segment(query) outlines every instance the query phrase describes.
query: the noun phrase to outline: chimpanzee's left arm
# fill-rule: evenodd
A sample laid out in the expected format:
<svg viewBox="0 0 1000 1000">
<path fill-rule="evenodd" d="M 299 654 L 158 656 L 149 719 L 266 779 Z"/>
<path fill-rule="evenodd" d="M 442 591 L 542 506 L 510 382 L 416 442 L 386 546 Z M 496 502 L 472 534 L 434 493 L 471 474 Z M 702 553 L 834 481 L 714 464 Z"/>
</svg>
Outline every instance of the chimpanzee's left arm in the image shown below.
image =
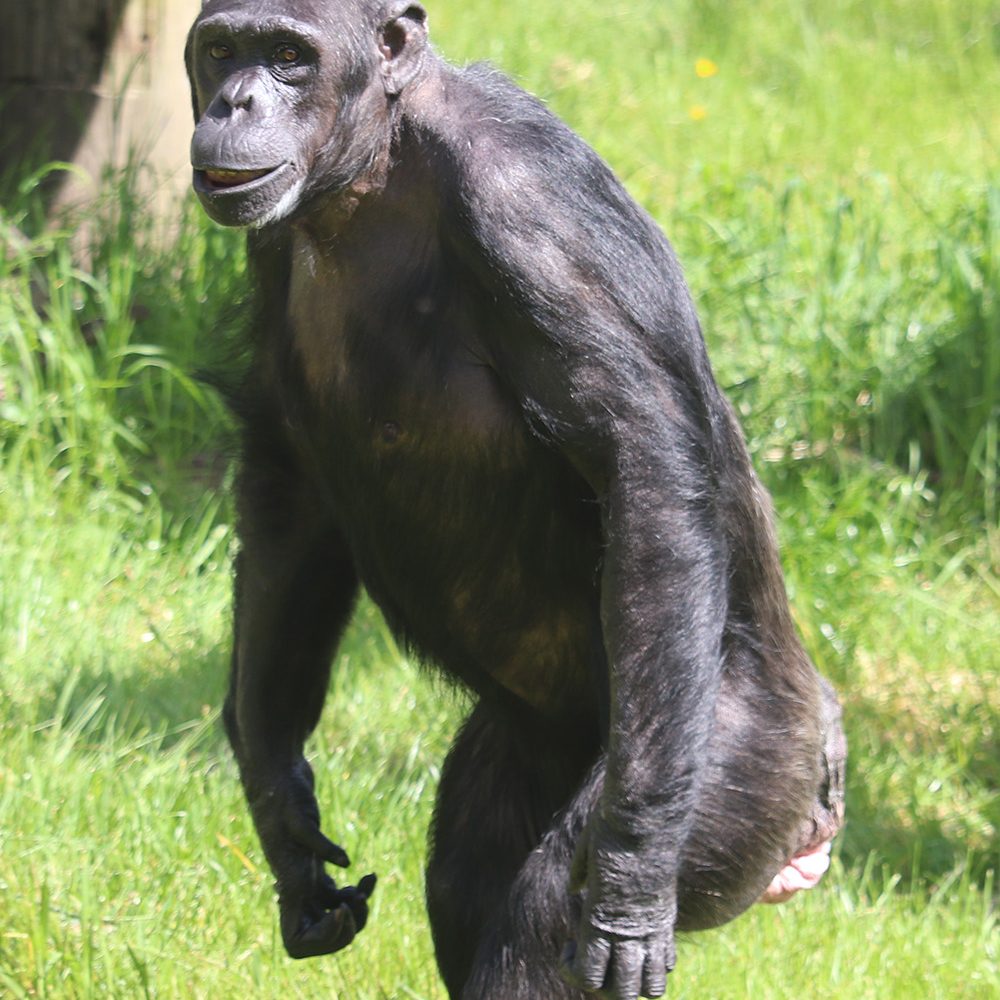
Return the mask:
<svg viewBox="0 0 1000 1000">
<path fill-rule="evenodd" d="M 601 503 L 605 548 L 602 572 L 602 622 L 610 675 L 610 726 L 606 779 L 602 801 L 577 851 L 573 880 L 587 889 L 584 913 L 565 973 L 575 984 L 592 991 L 607 984 L 615 1000 L 661 995 L 673 964 L 678 860 L 691 824 L 720 677 L 728 555 L 716 505 L 717 450 L 712 428 L 721 406 L 692 305 L 670 245 L 591 150 L 540 109 L 528 135 L 517 136 L 518 123 L 501 123 L 485 141 L 469 143 L 463 213 L 499 296 L 513 302 L 513 329 L 493 346 L 496 371 L 518 397 L 527 419 L 560 449 L 590 482 Z"/>
</svg>

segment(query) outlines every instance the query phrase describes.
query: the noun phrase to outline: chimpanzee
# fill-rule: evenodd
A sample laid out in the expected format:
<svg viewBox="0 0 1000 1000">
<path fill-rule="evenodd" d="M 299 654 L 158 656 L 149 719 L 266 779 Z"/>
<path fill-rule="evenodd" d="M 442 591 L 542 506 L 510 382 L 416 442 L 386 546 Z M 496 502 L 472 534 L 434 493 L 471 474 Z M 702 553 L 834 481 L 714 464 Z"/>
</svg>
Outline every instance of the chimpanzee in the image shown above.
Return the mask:
<svg viewBox="0 0 1000 1000">
<path fill-rule="evenodd" d="M 186 53 L 197 123 L 191 149 L 195 189 L 209 216 L 226 225 L 248 226 L 256 305 L 249 367 L 233 400 L 242 423 L 234 656 L 224 719 L 265 854 L 276 877 L 283 943 L 294 958 L 338 951 L 364 926 L 374 875 L 337 888 L 323 864 L 348 865 L 347 853 L 324 836 L 303 745 L 320 716 L 337 642 L 362 584 L 407 647 L 469 688 L 476 702 L 444 764 L 431 836 L 426 892 L 438 963 L 452 999 L 555 1000 L 595 993 L 618 1000 L 661 996 L 675 959 L 674 931 L 719 925 L 762 897 L 776 899 L 817 880 L 842 814 L 843 741 L 836 698 L 803 652 L 789 614 L 766 495 L 752 470 L 737 421 L 714 380 L 694 310 L 670 244 L 593 151 L 538 102 L 487 66 L 450 67 L 428 46 L 425 10 L 414 0 L 207 0 L 191 31 Z"/>
</svg>

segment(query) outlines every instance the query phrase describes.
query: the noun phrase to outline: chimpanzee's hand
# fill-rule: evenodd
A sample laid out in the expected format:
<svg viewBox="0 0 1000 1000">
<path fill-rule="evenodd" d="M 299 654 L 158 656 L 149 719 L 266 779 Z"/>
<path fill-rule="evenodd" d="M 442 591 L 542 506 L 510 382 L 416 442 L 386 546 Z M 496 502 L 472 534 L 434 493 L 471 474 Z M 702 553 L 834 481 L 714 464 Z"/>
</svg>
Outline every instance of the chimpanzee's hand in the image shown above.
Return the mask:
<svg viewBox="0 0 1000 1000">
<path fill-rule="evenodd" d="M 651 857 L 652 848 L 638 848 L 596 816 L 582 835 L 576 849 L 570 881 L 570 892 L 583 893 L 577 940 L 570 942 L 564 953 L 561 975 L 572 985 L 610 1000 L 635 1000 L 639 996 L 655 998 L 664 995 L 667 975 L 675 965 L 674 925 L 676 918 L 676 887 L 668 857 Z"/>
<path fill-rule="evenodd" d="M 346 852 L 321 833 L 319 811 L 315 796 L 312 770 L 303 757 L 286 769 L 272 774 L 248 793 L 251 810 L 267 859 L 276 878 L 282 937 L 287 953 L 293 958 L 305 958 L 334 952 L 347 946 L 365 925 L 368 911 L 367 902 L 377 879 L 373 874 L 363 877 L 357 886 L 338 887 L 324 870 L 324 862 L 346 868 L 349 862 Z"/>
</svg>

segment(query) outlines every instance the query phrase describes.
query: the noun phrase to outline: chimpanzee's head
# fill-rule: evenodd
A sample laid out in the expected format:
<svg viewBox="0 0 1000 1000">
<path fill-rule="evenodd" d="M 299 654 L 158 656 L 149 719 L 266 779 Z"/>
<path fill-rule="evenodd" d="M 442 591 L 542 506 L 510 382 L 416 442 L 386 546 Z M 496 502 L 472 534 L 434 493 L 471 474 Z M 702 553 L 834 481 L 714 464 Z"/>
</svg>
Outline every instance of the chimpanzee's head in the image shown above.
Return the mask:
<svg viewBox="0 0 1000 1000">
<path fill-rule="evenodd" d="M 402 0 L 207 0 L 189 35 L 185 53 L 196 123 L 191 149 L 194 187 L 208 215 L 222 224 L 264 226 L 285 218 L 316 193 L 342 189 L 369 168 L 388 143 L 391 103 L 419 73 L 426 49 L 426 14 L 418 2 Z"/>
</svg>

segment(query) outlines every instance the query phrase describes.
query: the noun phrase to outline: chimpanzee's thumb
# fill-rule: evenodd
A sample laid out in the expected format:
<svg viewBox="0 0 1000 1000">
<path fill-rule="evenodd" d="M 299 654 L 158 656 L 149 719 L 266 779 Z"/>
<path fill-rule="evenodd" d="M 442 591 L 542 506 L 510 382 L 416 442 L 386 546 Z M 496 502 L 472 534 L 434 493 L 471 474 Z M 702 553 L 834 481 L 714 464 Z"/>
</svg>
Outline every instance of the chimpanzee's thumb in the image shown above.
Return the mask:
<svg viewBox="0 0 1000 1000">
<path fill-rule="evenodd" d="M 569 889 L 571 893 L 578 893 L 585 887 L 589 863 L 589 852 L 591 837 L 589 824 L 581 833 L 575 848 L 570 870 L 569 883 Z"/>
</svg>

